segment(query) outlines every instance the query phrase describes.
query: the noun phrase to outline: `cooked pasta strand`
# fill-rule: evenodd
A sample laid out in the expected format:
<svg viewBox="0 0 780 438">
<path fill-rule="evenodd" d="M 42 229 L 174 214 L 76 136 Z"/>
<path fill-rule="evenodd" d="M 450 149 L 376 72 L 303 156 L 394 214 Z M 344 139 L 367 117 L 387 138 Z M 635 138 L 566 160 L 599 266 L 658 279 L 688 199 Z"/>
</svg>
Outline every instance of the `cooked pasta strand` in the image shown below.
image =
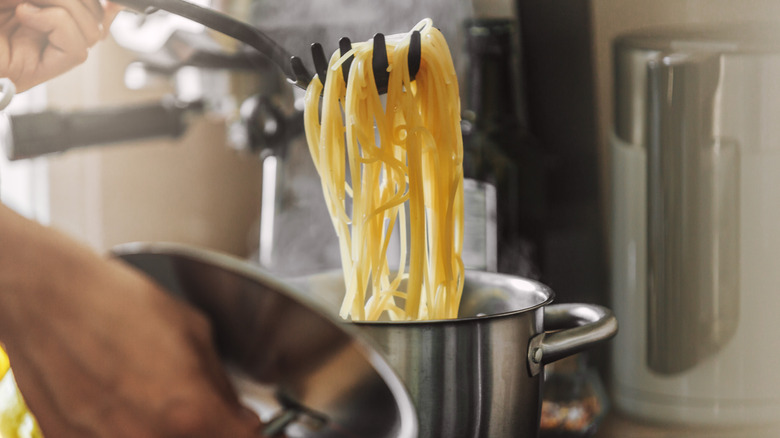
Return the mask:
<svg viewBox="0 0 780 438">
<path fill-rule="evenodd" d="M 373 44 L 369 42 L 356 43 L 343 57 L 336 53 L 330 59 L 328 79 L 324 86 L 316 76 L 307 89 L 304 116 L 306 135 L 312 158 L 321 178 L 323 192 L 339 241 L 346 291 L 340 314 L 344 319 L 361 320 L 408 320 L 456 318 L 464 281 L 464 269 L 461 257 L 463 238 L 463 149 L 460 128 L 460 108 L 458 84 L 448 47 L 441 33 L 426 18 L 413 28 L 421 32 L 421 64 L 414 81 L 410 80 L 408 57 L 411 32 L 386 37 L 389 79 L 384 105 L 375 85 L 372 66 Z M 391 272 L 387 251 L 394 228 L 400 234 L 400 253 L 397 272 Z M 354 56 L 347 81 L 337 71 L 348 56 Z M 399 291 L 403 280 L 407 282 L 405 292 Z"/>
</svg>

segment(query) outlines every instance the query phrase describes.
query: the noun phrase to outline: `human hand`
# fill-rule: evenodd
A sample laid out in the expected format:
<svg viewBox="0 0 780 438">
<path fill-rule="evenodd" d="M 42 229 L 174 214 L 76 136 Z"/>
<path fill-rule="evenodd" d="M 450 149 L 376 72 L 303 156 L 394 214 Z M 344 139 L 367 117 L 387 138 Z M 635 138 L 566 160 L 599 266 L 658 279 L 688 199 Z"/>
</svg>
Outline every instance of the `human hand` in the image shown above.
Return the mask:
<svg viewBox="0 0 780 438">
<path fill-rule="evenodd" d="M 202 315 L 166 294 L 148 279 L 119 261 L 103 259 L 58 233 L 21 218 L 0 205 L 0 315 L 0 340 L 6 347 L 18 385 L 45 436 L 63 438 L 91 436 L 125 438 L 215 437 L 256 438 L 260 436 L 261 423 L 254 413 L 241 406 L 222 368 L 211 341 L 209 324 Z"/>
<path fill-rule="evenodd" d="M 63 73 L 86 60 L 89 48 L 103 38 L 120 7 L 112 3 L 103 4 L 100 0 L 0 0 L 0 77 L 6 77 L 13 81 L 18 91 L 23 91 Z"/>
</svg>

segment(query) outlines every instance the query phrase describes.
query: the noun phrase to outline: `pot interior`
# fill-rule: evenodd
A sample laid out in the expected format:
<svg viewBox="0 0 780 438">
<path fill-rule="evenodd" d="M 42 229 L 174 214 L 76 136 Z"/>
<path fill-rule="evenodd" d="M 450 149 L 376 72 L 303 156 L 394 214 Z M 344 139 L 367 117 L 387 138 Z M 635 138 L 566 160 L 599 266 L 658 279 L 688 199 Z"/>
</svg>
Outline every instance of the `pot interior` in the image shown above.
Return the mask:
<svg viewBox="0 0 780 438">
<path fill-rule="evenodd" d="M 528 311 L 550 303 L 554 297 L 552 290 L 540 283 L 520 277 L 505 274 L 477 271 L 467 271 L 459 314 L 458 321 L 479 318 L 494 317 Z M 341 271 L 332 271 L 310 276 L 294 282 L 304 289 L 316 300 L 321 302 L 329 312 L 338 314 L 345 291 L 343 276 Z M 437 321 L 407 321 L 403 323 L 434 323 Z M 384 320 L 378 322 L 398 323 Z"/>
</svg>

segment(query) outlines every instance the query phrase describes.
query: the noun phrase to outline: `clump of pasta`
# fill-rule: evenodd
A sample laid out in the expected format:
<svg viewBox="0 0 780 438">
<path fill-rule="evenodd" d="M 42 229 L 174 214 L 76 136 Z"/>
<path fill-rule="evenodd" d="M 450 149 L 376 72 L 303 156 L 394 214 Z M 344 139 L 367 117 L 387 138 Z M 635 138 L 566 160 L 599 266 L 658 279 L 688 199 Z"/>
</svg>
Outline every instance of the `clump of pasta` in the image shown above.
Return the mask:
<svg viewBox="0 0 780 438">
<path fill-rule="evenodd" d="M 400 321 L 456 318 L 464 282 L 464 268 L 461 256 L 463 241 L 463 155 L 458 84 L 450 53 L 443 36 L 427 18 L 414 27 L 421 32 L 421 61 L 419 70 L 412 82 L 407 61 L 411 32 L 386 37 L 389 78 L 384 106 L 377 90 L 371 65 L 373 50 L 372 41 L 353 44 L 352 49 L 341 57 L 338 51 L 331 57 L 325 86 L 316 76 L 308 87 L 305 100 L 305 129 L 311 155 L 321 179 L 324 197 L 339 241 L 346 291 L 340 313 L 341 317 L 358 321 L 386 319 Z M 400 235 L 398 260 L 388 261 L 388 249 L 394 228 Z M 340 66 L 349 56 L 354 56 L 347 81 L 343 79 Z"/>
</svg>

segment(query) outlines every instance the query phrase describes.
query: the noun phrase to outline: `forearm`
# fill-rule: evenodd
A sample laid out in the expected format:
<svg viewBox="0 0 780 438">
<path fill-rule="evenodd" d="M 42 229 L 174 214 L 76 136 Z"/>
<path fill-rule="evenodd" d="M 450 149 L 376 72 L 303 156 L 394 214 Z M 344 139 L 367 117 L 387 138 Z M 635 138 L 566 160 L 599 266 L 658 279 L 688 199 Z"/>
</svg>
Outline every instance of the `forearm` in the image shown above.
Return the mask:
<svg viewBox="0 0 780 438">
<path fill-rule="evenodd" d="M 19 387 L 46 435 L 66 438 L 86 436 L 109 436 L 119 438 L 142 436 L 152 438 L 229 436 L 239 438 L 256 437 L 261 425 L 256 416 L 240 405 L 223 372 L 212 343 L 208 321 L 202 315 L 169 296 L 149 279 L 116 260 L 106 259 L 61 233 L 26 219 L 0 204 L 0 340 L 7 348 Z"/>
<path fill-rule="evenodd" d="M 16 330 L 24 305 L 24 300 L 37 300 L 43 281 L 40 274 L 36 269 L 32 252 L 40 235 L 39 225 L 20 216 L 4 205 L 0 204 L 0 342 L 5 343 L 10 341 L 9 334 Z"/>
<path fill-rule="evenodd" d="M 0 342 L 11 345 L 16 343 L 14 338 L 24 331 L 26 325 L 37 319 L 31 312 L 44 313 L 61 300 L 63 295 L 70 292 L 63 290 L 88 271 L 95 268 L 95 264 L 103 260 L 90 250 L 59 232 L 36 222 L 20 216 L 5 205 L 0 204 Z"/>
</svg>

